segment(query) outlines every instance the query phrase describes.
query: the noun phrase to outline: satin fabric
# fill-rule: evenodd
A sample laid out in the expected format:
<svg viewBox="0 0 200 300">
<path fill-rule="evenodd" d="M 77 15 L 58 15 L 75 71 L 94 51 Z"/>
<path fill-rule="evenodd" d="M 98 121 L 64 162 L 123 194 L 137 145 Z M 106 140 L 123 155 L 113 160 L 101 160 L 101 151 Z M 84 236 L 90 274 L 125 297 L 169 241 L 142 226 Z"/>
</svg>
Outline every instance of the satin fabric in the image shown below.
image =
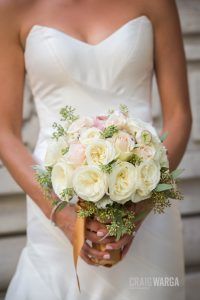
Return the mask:
<svg viewBox="0 0 200 300">
<path fill-rule="evenodd" d="M 103 113 L 110 108 L 117 108 L 121 102 L 129 107 L 130 114 L 152 123 L 151 95 L 152 87 L 152 78 L 154 70 L 154 32 L 152 23 L 147 16 L 141 16 L 126 23 L 96 45 L 91 45 L 77 39 L 58 29 L 38 24 L 34 25 L 29 32 L 26 41 L 25 54 L 26 78 L 34 98 L 40 125 L 40 131 L 33 155 L 39 163 L 43 164 L 47 142 L 52 132 L 52 123 L 59 119 L 59 109 L 68 104 L 76 108 L 78 115 L 94 115 Z M 152 211 L 147 217 L 139 229 L 125 258 L 111 268 L 91 266 L 80 258 L 78 264 L 78 270 L 82 293 L 78 291 L 73 262 L 72 246 L 62 231 L 53 225 L 31 198 L 27 194 L 27 243 L 22 252 L 14 275 L 7 291 L 6 300 L 79 300 L 98 300 L 102 299 L 129 300 L 155 300 L 184 299 L 184 263 L 182 239 L 182 227 L 178 202 L 172 200 L 172 206 L 166 210 L 164 215 L 155 215 Z M 162 277 L 178 277 L 179 286 L 175 287 L 152 286 L 143 288 L 133 286 L 133 281 L 147 278 Z"/>
</svg>

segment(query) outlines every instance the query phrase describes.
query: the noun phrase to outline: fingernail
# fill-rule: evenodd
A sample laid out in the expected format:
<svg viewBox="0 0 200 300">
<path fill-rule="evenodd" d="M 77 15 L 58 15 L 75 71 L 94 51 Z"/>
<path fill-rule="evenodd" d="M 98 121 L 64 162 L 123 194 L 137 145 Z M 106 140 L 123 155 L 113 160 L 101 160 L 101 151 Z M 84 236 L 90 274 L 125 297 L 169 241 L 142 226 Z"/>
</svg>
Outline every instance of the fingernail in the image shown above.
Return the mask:
<svg viewBox="0 0 200 300">
<path fill-rule="evenodd" d="M 113 249 L 112 246 L 108 245 L 106 245 L 106 249 L 110 250 Z"/>
<path fill-rule="evenodd" d="M 110 254 L 106 254 L 102 257 L 105 259 L 110 259 Z"/>
<path fill-rule="evenodd" d="M 105 235 L 104 234 L 102 231 L 97 231 L 97 236 L 100 236 L 98 237 L 102 236 L 101 237 Z"/>
</svg>

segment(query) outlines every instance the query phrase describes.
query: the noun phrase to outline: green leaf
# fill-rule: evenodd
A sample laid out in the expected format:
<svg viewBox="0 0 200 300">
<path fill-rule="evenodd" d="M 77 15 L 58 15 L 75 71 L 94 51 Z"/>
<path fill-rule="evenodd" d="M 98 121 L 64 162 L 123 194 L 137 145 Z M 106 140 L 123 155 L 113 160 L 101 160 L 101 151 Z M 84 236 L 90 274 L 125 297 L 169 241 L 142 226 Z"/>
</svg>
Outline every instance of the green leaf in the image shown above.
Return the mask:
<svg viewBox="0 0 200 300">
<path fill-rule="evenodd" d="M 159 192 L 172 189 L 174 187 L 170 184 L 161 183 L 160 185 L 159 183 L 155 189 L 156 192 Z"/>
<path fill-rule="evenodd" d="M 171 174 L 172 178 L 175 179 L 180 176 L 180 174 L 185 170 L 183 169 L 177 169 L 171 172 Z"/>
<path fill-rule="evenodd" d="M 167 137 L 169 133 L 168 132 L 164 132 L 162 135 L 161 137 L 160 135 L 160 139 L 162 143 Z"/>
</svg>

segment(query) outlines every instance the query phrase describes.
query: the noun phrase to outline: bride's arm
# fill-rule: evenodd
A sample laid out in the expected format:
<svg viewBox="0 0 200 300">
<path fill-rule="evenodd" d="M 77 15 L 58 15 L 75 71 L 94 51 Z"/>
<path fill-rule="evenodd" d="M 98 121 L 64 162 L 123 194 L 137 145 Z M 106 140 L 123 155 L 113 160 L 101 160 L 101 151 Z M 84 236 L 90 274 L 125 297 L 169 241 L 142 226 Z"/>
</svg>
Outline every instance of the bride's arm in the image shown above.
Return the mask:
<svg viewBox="0 0 200 300">
<path fill-rule="evenodd" d="M 187 76 L 185 55 L 184 50 L 179 17 L 176 5 L 174 0 L 144 0 L 143 3 L 146 13 L 152 21 L 154 33 L 154 46 L 155 72 L 161 101 L 163 120 L 163 125 L 162 132 L 168 132 L 168 136 L 164 143 L 168 151 L 170 169 L 173 170 L 178 166 L 184 153 L 189 137 L 191 129 L 192 119 L 189 97 Z M 137 231 L 147 215 L 152 209 L 151 204 L 147 199 L 136 204 L 134 208 L 137 214 L 146 210 L 147 213 L 143 220 L 138 222 L 136 230 Z M 125 248 L 122 255 L 125 256 L 132 241 L 132 238 Z M 116 243 L 113 247 L 117 247 Z"/>
<path fill-rule="evenodd" d="M 164 0 L 158 1 L 154 0 L 149 2 L 149 11 L 154 25 L 155 35 L 155 52 L 155 72 L 157 80 L 161 103 L 163 119 L 163 127 L 162 132 L 168 132 L 168 136 L 164 143 L 168 151 L 170 166 L 171 171 L 176 168 L 180 162 L 185 150 L 189 137 L 191 129 L 192 119 L 189 97 L 185 54 L 184 50 L 179 17 L 175 2 L 174 0 Z"/>
<path fill-rule="evenodd" d="M 21 187 L 42 209 L 46 216 L 49 216 L 50 210 L 50 204 L 44 200 L 43 194 L 39 185 L 34 178 L 34 172 L 31 166 L 37 163 L 22 142 L 21 130 L 22 122 L 23 91 L 25 70 L 24 67 L 24 59 L 23 52 L 18 41 L 17 25 L 10 22 L 4 22 L 2 17 L 1 19 L 0 24 L 0 39 L 1 43 L 0 52 L 0 158 L 9 171 L 12 176 Z"/>
</svg>

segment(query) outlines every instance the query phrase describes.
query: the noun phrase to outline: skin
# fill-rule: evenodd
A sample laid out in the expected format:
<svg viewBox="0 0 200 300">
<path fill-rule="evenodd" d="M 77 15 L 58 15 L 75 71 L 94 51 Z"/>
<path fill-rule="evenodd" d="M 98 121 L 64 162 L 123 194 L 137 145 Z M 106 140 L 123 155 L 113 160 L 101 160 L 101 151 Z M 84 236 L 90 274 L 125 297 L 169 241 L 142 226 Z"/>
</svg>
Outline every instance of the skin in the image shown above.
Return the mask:
<svg viewBox="0 0 200 300">
<path fill-rule="evenodd" d="M 70 1 L 58 0 L 51 1 L 43 0 L 0 0 L 0 40 L 2 41 L 0 49 L 0 89 L 1 93 L 0 100 L 0 157 L 12 176 L 22 189 L 31 197 L 44 213 L 47 218 L 49 218 L 52 207 L 44 197 L 40 187 L 34 178 L 34 172 L 29 166 L 37 163 L 23 143 L 21 132 L 22 125 L 23 91 L 25 70 L 24 59 L 24 48 L 27 35 L 32 25 L 37 24 L 53 27 L 63 31 L 75 38 L 91 44 L 96 44 L 103 40 L 128 21 L 146 14 L 152 22 L 154 30 L 154 62 L 155 70 L 161 102 L 163 118 L 163 132 L 169 131 L 169 136 L 165 142 L 168 152 L 171 171 L 177 167 L 185 151 L 191 128 L 192 120 L 188 89 L 185 55 L 183 47 L 179 18 L 174 0 L 122 0 L 103 0 L 99 1 L 95 0 Z M 76 218 L 76 214 L 73 204 L 56 213 L 55 222 L 67 236 L 71 243 L 73 243 L 73 231 Z M 106 226 L 96 221 L 87 221 L 86 226 L 86 239 L 99 243 L 100 234 L 107 234 Z M 122 257 L 125 256 L 133 240 L 133 236 L 124 235 L 117 243 L 112 236 L 101 241 L 114 249 L 123 247 Z M 108 251 L 101 252 L 92 248 L 85 242 L 81 252 L 81 257 L 89 264 L 93 264 L 88 256 L 103 257 Z M 149 213 L 151 209 L 146 200 L 131 207 L 138 212 L 145 210 Z M 137 232 L 144 219 L 137 224 Z"/>
</svg>

